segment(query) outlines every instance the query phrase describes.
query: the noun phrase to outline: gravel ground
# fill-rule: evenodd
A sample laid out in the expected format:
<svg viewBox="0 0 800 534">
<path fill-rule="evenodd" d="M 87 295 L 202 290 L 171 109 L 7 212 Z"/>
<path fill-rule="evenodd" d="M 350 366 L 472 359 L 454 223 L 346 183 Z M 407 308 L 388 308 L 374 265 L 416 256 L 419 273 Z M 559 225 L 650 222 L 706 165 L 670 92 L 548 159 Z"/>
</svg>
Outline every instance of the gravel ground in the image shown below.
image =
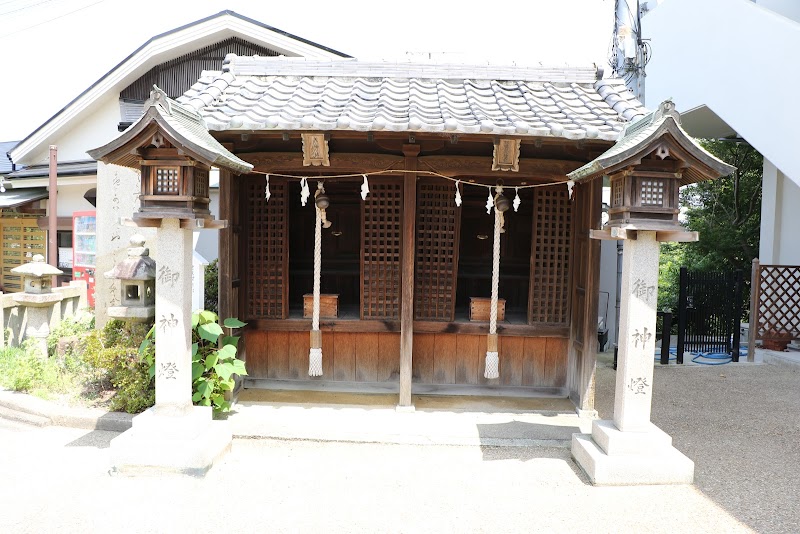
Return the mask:
<svg viewBox="0 0 800 534">
<path fill-rule="evenodd" d="M 757 531 L 767 533 L 800 533 L 800 504 L 797 499 L 800 492 L 800 366 L 762 365 L 678 366 L 673 364 L 665 367 L 655 365 L 652 421 L 673 437 L 673 445 L 695 462 L 695 486 L 705 495 L 739 520 Z M 615 375 L 608 361 L 601 361 L 598 366 L 596 399 L 600 418 L 612 419 Z"/>
<path fill-rule="evenodd" d="M 437 532 L 799 532 L 800 507 L 796 503 L 800 466 L 798 431 L 800 419 L 800 374 L 797 369 L 766 365 L 744 367 L 656 368 L 653 421 L 673 436 L 675 445 L 696 462 L 696 486 L 591 487 L 564 448 L 525 447 L 435 446 L 329 443 L 302 441 L 235 440 L 231 454 L 204 479 L 108 477 L 108 443 L 115 433 L 54 427 L 34 428 L 0 422 L 0 532 Z M 602 417 L 611 417 L 614 372 L 602 362 L 598 372 L 598 409 Z"/>
</svg>

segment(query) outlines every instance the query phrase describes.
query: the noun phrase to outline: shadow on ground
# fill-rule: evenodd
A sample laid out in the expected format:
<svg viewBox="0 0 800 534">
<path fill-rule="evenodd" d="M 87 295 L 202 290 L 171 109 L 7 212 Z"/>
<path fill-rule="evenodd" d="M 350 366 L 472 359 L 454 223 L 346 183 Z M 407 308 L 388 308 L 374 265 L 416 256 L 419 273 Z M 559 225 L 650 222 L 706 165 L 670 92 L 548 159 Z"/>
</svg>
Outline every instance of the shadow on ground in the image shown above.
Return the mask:
<svg viewBox="0 0 800 534">
<path fill-rule="evenodd" d="M 115 432 L 100 430 L 93 430 L 65 445 L 68 447 L 93 447 L 99 449 L 105 449 L 110 447 L 110 441 L 119 434 Z"/>
</svg>

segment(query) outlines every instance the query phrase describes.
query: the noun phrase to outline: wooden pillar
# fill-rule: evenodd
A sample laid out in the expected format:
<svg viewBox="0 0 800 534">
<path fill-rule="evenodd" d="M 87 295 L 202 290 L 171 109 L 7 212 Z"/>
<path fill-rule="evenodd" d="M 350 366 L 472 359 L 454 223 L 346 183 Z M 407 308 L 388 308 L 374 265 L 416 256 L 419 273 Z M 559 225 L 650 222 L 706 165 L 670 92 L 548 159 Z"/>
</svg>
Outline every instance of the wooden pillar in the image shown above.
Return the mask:
<svg viewBox="0 0 800 534">
<path fill-rule="evenodd" d="M 760 272 L 760 264 L 758 258 L 754 258 L 752 262 L 751 281 L 750 310 L 748 335 L 748 347 L 747 362 L 755 362 L 754 358 L 756 341 L 758 333 L 759 314 L 760 308 L 759 304 L 760 296 L 760 283 L 761 279 Z"/>
<path fill-rule="evenodd" d="M 232 218 L 235 210 L 233 190 L 233 178 L 230 172 L 220 169 L 220 195 L 219 216 L 220 220 L 228 220 L 228 226 L 219 231 L 218 290 L 218 313 L 221 318 L 238 317 L 238 310 L 234 309 L 233 303 L 234 255 L 238 254 L 238 250 L 234 246 L 233 234 L 234 230 Z"/>
<path fill-rule="evenodd" d="M 402 285 L 401 308 L 400 364 L 399 407 L 411 407 L 413 331 L 414 307 L 414 275 L 415 241 L 416 197 L 416 172 L 406 172 L 404 178 L 403 209 Z M 419 145 L 405 144 L 403 148 L 406 171 L 416 171 L 420 149 Z"/>
</svg>

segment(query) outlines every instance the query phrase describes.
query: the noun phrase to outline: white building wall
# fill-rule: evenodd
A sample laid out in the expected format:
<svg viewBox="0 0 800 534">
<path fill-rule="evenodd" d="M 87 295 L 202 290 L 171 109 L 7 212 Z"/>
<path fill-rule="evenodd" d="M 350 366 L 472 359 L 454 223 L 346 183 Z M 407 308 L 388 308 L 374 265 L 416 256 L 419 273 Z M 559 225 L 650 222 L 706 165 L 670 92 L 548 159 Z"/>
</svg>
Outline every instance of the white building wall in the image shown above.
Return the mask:
<svg viewBox="0 0 800 534">
<path fill-rule="evenodd" d="M 95 210 L 94 206 L 83 197 L 87 191 L 95 186 L 91 184 L 62 185 L 58 186 L 57 207 L 57 213 L 58 217 L 72 217 L 73 212 L 78 211 L 86 211 Z"/>
<path fill-rule="evenodd" d="M 762 215 L 759 258 L 762 264 L 800 265 L 800 239 L 796 233 L 800 225 L 800 187 L 788 178 L 769 160 L 765 159 L 762 198 Z"/>
</svg>

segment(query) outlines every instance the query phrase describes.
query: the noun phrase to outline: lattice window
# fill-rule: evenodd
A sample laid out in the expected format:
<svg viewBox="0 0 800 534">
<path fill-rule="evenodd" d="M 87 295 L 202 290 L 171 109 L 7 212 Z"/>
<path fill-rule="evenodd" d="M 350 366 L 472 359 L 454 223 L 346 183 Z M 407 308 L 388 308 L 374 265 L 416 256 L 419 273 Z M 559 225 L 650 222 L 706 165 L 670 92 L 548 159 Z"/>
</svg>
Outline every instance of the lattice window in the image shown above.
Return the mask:
<svg viewBox="0 0 800 534">
<path fill-rule="evenodd" d="M 402 182 L 379 182 L 370 183 L 370 193 L 363 203 L 362 222 L 363 233 L 362 238 L 363 255 L 362 270 L 361 319 L 398 319 L 400 315 L 401 285 L 402 215 Z"/>
<path fill-rule="evenodd" d="M 612 182 L 612 193 L 613 203 L 612 207 L 619 207 L 623 205 L 624 201 L 624 184 L 623 180 L 616 180 Z"/>
<path fill-rule="evenodd" d="M 415 288 L 415 319 L 452 321 L 454 317 L 455 291 L 455 279 L 457 264 L 458 229 L 460 218 L 460 212 L 452 200 L 452 186 L 448 184 L 434 184 L 420 183 L 417 196 Z"/>
<path fill-rule="evenodd" d="M 273 178 L 270 182 L 271 198 L 267 204 L 265 197 L 266 179 L 249 180 L 245 188 L 247 213 L 245 219 L 247 227 L 247 299 L 248 318 L 253 319 L 284 318 L 288 317 L 287 288 L 288 247 L 287 196 L 287 183 Z"/>
<path fill-rule="evenodd" d="M 790 333 L 796 336 L 800 336 L 800 290 L 800 266 L 761 265 L 760 268 L 758 314 L 758 337 L 763 338 L 775 337 L 781 333 Z"/>
<path fill-rule="evenodd" d="M 665 183 L 661 180 L 643 180 L 641 183 L 640 197 L 642 206 L 651 206 L 664 207 L 664 199 Z"/>
<path fill-rule="evenodd" d="M 565 188 L 537 188 L 534 192 L 533 234 L 529 306 L 529 323 L 568 324 L 568 296 L 570 245 L 570 234 L 572 215 L 572 206 Z"/>
<path fill-rule="evenodd" d="M 207 198 L 209 196 L 208 187 L 208 171 L 201 169 L 194 169 L 194 195 L 199 197 L 203 197 Z"/>
<path fill-rule="evenodd" d="M 156 175 L 155 194 L 162 195 L 179 195 L 179 175 L 180 171 L 179 167 L 156 167 Z"/>
</svg>

